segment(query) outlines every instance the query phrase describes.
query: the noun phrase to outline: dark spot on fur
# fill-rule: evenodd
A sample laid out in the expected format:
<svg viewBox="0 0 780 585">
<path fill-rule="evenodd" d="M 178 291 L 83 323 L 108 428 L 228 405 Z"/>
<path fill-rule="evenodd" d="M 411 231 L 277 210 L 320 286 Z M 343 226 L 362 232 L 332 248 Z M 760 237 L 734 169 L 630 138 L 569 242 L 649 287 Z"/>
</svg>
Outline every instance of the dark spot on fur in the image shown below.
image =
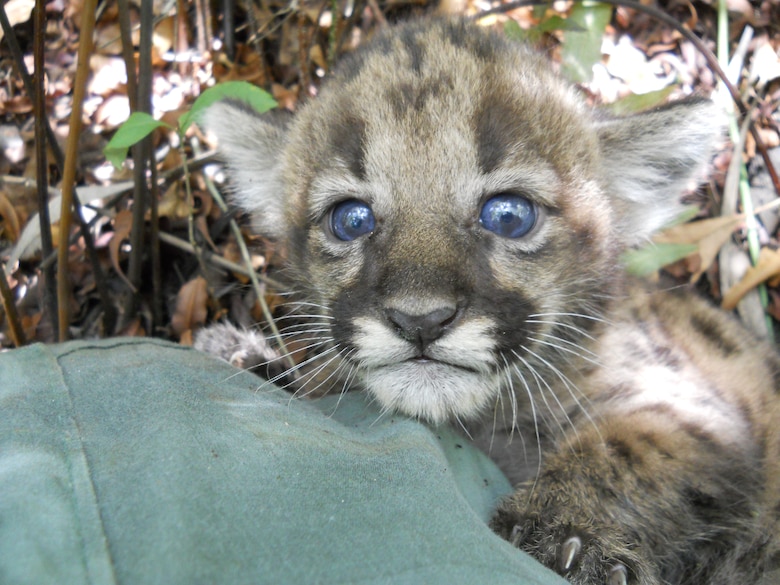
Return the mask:
<svg viewBox="0 0 780 585">
<path fill-rule="evenodd" d="M 475 34 L 473 29 L 462 22 L 445 22 L 442 28 L 444 34 L 448 40 L 453 46 L 464 49 L 481 60 L 486 61 L 493 59 L 496 53 L 506 49 L 506 43 L 503 39 L 492 34 Z"/>
<path fill-rule="evenodd" d="M 360 180 L 365 180 L 366 176 L 365 157 L 365 139 L 366 129 L 364 121 L 354 115 L 348 113 L 342 117 L 332 121 L 329 130 L 329 140 L 331 152 L 346 164 L 350 171 Z M 347 112 L 352 108 L 345 108 Z"/>
<path fill-rule="evenodd" d="M 669 460 L 676 458 L 672 453 L 662 447 L 655 436 L 649 433 L 640 433 L 637 437 L 642 443 L 646 445 L 648 449 L 652 449 L 661 455 L 662 458 Z"/>
<path fill-rule="evenodd" d="M 297 266 L 306 266 L 308 263 L 307 258 L 309 257 L 308 240 L 308 224 L 300 224 L 292 225 L 288 240 L 288 254 L 292 263 Z"/>
<path fill-rule="evenodd" d="M 693 487 L 689 487 L 684 490 L 684 498 L 695 515 L 697 517 L 709 523 L 719 518 L 723 512 L 724 503 L 719 501 L 716 497 L 701 490 Z"/>
<path fill-rule="evenodd" d="M 680 421 L 678 425 L 680 429 L 686 433 L 689 437 L 706 446 L 700 447 L 706 452 L 716 452 L 723 451 L 724 447 L 715 437 L 700 426 L 694 423 L 685 421 Z"/>
<path fill-rule="evenodd" d="M 694 313 L 690 318 L 690 322 L 693 328 L 712 345 L 717 348 L 726 356 L 734 355 L 740 352 L 739 347 L 730 340 L 717 322 L 703 319 L 701 316 Z"/>
<path fill-rule="evenodd" d="M 653 344 L 652 349 L 654 355 L 658 361 L 673 370 L 678 371 L 681 366 L 680 360 L 669 347 Z"/>
<path fill-rule="evenodd" d="M 516 116 L 516 112 L 512 112 L 510 104 L 503 102 L 493 92 L 488 92 L 486 96 L 475 112 L 473 123 L 477 144 L 478 159 L 481 170 L 485 173 L 489 173 L 499 167 L 505 160 L 515 144 L 513 133 L 508 131 L 508 127 Z"/>
<path fill-rule="evenodd" d="M 622 440 L 614 438 L 607 439 L 607 447 L 611 453 L 613 455 L 623 460 L 630 466 L 640 465 L 643 463 L 643 459 L 641 455 L 637 450 L 632 448 L 628 443 Z"/>
<path fill-rule="evenodd" d="M 418 83 L 400 83 L 386 91 L 385 96 L 398 120 L 402 119 L 411 112 L 421 112 L 425 107 L 427 102 L 432 98 L 437 98 L 450 91 L 454 86 L 452 78 L 447 75 L 442 75 L 436 78 L 430 78 Z"/>
<path fill-rule="evenodd" d="M 418 37 L 420 33 L 419 29 L 410 27 L 400 29 L 400 37 L 404 47 L 408 54 L 411 62 L 411 69 L 418 75 L 421 71 L 425 53 L 425 47 Z"/>
<path fill-rule="evenodd" d="M 390 105 L 395 115 L 396 119 L 401 119 L 410 108 L 412 105 L 413 100 L 411 98 L 412 89 L 411 84 L 405 83 L 400 83 L 396 86 L 393 86 L 385 92 L 385 98 Z"/>
<path fill-rule="evenodd" d="M 338 79 L 337 83 L 342 83 L 352 81 L 361 74 L 366 63 L 372 55 L 378 54 L 389 55 L 393 50 L 393 36 L 386 34 L 379 34 L 371 42 L 363 45 L 355 51 L 340 58 L 338 65 L 335 71 L 334 79 Z"/>
</svg>

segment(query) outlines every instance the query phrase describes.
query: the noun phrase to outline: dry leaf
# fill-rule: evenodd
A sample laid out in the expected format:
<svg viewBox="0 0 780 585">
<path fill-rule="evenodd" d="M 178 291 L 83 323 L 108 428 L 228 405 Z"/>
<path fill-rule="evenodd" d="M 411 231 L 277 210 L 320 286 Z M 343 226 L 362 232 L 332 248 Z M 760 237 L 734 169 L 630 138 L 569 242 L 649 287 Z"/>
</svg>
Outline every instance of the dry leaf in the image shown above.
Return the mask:
<svg viewBox="0 0 780 585">
<path fill-rule="evenodd" d="M 134 318 L 126 327 L 119 331 L 117 335 L 121 337 L 146 337 L 146 332 L 139 318 Z"/>
<path fill-rule="evenodd" d="M 119 249 L 124 240 L 129 238 L 133 223 L 132 212 L 128 210 L 123 210 L 116 214 L 114 222 L 114 232 L 109 245 L 110 256 L 113 267 L 122 280 L 136 293 L 136 289 L 132 284 L 121 269 L 119 262 Z"/>
<path fill-rule="evenodd" d="M 38 312 L 31 315 L 22 315 L 21 318 L 23 332 L 27 340 L 38 339 L 36 332 L 42 318 L 42 312 Z"/>
<path fill-rule="evenodd" d="M 654 237 L 655 242 L 674 244 L 696 244 L 699 248 L 697 253 L 701 260 L 697 271 L 691 275 L 691 282 L 696 282 L 705 271 L 711 266 L 724 243 L 730 238 L 732 233 L 744 220 L 744 214 L 709 219 L 673 226 Z"/>
<path fill-rule="evenodd" d="M 208 287 L 207 282 L 203 277 L 199 276 L 184 284 L 177 295 L 176 309 L 171 321 L 172 331 L 180 338 L 186 331 L 191 330 L 203 325 L 206 321 L 207 317 Z"/>
<path fill-rule="evenodd" d="M 174 17 L 166 17 L 157 22 L 154 28 L 152 38 L 152 42 L 155 49 L 162 55 L 169 51 L 172 48 L 175 34 L 174 29 L 175 21 Z"/>
<path fill-rule="evenodd" d="M 128 119 L 131 113 L 129 100 L 127 96 L 117 94 L 107 97 L 97 109 L 93 117 L 96 126 L 105 129 L 113 129 L 118 127 Z"/>
<path fill-rule="evenodd" d="M 722 307 L 727 310 L 734 309 L 743 296 L 752 289 L 776 275 L 780 274 L 780 251 L 762 248 L 756 266 L 748 269 L 742 279 L 725 294 L 722 301 Z"/>
<path fill-rule="evenodd" d="M 121 92 L 122 88 L 126 86 L 127 82 L 127 77 L 125 63 L 122 57 L 93 54 L 90 58 L 90 68 L 93 73 L 88 84 L 88 92 L 94 94 L 105 97 L 117 92 Z"/>
<path fill-rule="evenodd" d="M 213 241 L 210 233 L 208 224 L 205 217 L 203 215 L 199 215 L 195 217 L 194 224 L 197 229 L 201 234 L 205 241 L 212 250 L 217 250 L 217 246 Z"/>
<path fill-rule="evenodd" d="M 165 192 L 159 202 L 158 207 L 158 211 L 159 217 L 169 217 L 175 219 L 180 219 L 188 217 L 190 209 L 185 200 L 185 194 L 180 191 L 178 184 L 174 183 Z"/>
<path fill-rule="evenodd" d="M 0 215 L 5 221 L 2 232 L 3 230 L 6 239 L 12 242 L 16 242 L 19 236 L 21 227 L 17 212 L 4 192 L 0 192 Z"/>
</svg>

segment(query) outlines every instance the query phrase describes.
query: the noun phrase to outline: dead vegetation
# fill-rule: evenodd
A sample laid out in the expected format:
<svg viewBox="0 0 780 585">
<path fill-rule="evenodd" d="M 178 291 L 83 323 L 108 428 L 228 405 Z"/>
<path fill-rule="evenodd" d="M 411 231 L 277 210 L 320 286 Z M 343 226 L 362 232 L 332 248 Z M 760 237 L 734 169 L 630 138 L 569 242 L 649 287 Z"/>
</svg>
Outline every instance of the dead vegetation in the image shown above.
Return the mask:
<svg viewBox="0 0 780 585">
<path fill-rule="evenodd" d="M 743 319 L 764 336 L 780 321 L 780 254 L 777 250 L 780 152 L 780 1 L 727 0 L 728 23 L 710 2 L 662 2 L 651 7 L 679 23 L 678 29 L 629 1 L 586 7 L 577 2 L 531 5 L 445 0 L 437 6 L 425 1 L 310 1 L 294 4 L 274 0 L 234 3 L 142 3 L 57 0 L 38 13 L 34 0 L 10 0 L 5 4 L 6 34 L 0 49 L 0 109 L 0 261 L 6 277 L 1 279 L 0 344 L 3 348 L 33 342 L 121 335 L 154 336 L 190 343 L 193 331 L 205 323 L 226 318 L 247 326 L 262 321 L 278 302 L 272 274 L 283 259 L 270 242 L 255 240 L 247 230 L 230 230 L 235 213 L 224 209 L 213 180 L 218 174 L 208 140 L 194 124 L 184 134 L 174 131 L 180 118 L 206 89 L 224 81 L 246 81 L 269 90 L 280 106 L 292 110 L 315 93 L 340 55 L 357 47 L 377 26 L 439 12 L 481 17 L 481 23 L 536 44 L 578 82 L 593 104 L 628 112 L 694 93 L 712 95 L 730 109 L 739 97 L 732 134 L 715 161 L 710 186 L 687 196 L 698 208 L 693 221 L 660 235 L 657 247 L 631 258 L 636 270 L 652 273 L 661 265 L 681 282 L 690 282 L 729 309 L 738 306 Z M 134 111 L 147 112 L 165 124 L 137 145 L 119 170 L 106 161 L 103 150 L 109 139 Z M 731 78 L 733 93 L 718 88 L 719 75 L 685 30 L 714 52 L 721 22 L 721 66 Z M 251 287 L 241 242 L 249 243 L 251 268 L 263 277 Z"/>
</svg>

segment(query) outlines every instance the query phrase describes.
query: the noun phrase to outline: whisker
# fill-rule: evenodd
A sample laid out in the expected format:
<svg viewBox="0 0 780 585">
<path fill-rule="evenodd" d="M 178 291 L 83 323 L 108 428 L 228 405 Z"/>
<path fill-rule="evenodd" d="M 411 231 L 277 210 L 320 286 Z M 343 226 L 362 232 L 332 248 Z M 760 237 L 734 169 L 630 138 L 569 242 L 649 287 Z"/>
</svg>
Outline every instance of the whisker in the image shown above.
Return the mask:
<svg viewBox="0 0 780 585">
<path fill-rule="evenodd" d="M 293 367 L 286 370 L 280 374 L 269 379 L 268 382 L 273 384 L 279 380 L 290 375 L 291 373 L 296 372 L 305 367 L 312 362 L 332 352 L 337 351 L 338 347 L 332 346 L 323 352 L 308 358 L 297 364 Z M 293 383 L 292 381 L 280 386 L 281 388 L 285 389 Z"/>
<path fill-rule="evenodd" d="M 565 430 L 561 422 L 559 417 L 555 415 L 555 412 L 548 401 L 542 385 L 546 388 L 548 392 L 556 402 L 561 412 L 572 428 L 574 426 L 565 409 L 550 385 L 547 382 L 528 361 L 513 351 L 512 353 L 523 363 L 535 379 L 539 393 L 548 411 L 559 430 L 562 436 L 565 434 Z M 547 423 L 549 429 L 549 422 Z"/>
<path fill-rule="evenodd" d="M 500 391 L 497 396 L 493 417 L 493 424 L 489 447 L 489 452 L 492 452 L 497 426 L 497 419 L 499 408 L 502 416 L 502 420 L 506 420 L 504 409 L 504 395 L 506 394 L 510 403 L 511 415 L 511 420 L 508 444 L 513 442 L 515 430 L 517 430 L 521 440 L 524 457 L 527 461 L 527 456 L 525 443 L 525 439 L 519 428 L 518 421 L 518 411 L 517 398 L 514 393 L 514 386 L 509 363 L 505 356 L 501 355 L 504 365 L 503 371 L 506 378 L 506 392 Z"/>
<path fill-rule="evenodd" d="M 331 416 L 335 413 L 343 398 L 349 390 L 349 386 L 356 375 L 357 367 L 354 363 L 347 360 L 357 349 L 353 348 L 343 356 L 342 364 L 340 364 L 339 368 L 346 364 L 349 370 L 345 377 L 334 408 L 330 416 Z"/>
<path fill-rule="evenodd" d="M 596 366 L 600 366 L 601 364 L 595 360 L 578 352 L 562 346 L 536 338 L 530 337 L 528 339 L 542 345 L 554 348 L 559 351 L 574 355 Z M 597 355 L 577 345 L 572 343 L 577 348 L 587 352 L 597 358 Z M 564 343 L 571 343 L 557 337 L 547 335 Z"/>
<path fill-rule="evenodd" d="M 598 316 L 580 313 L 564 312 L 548 312 L 544 313 L 529 314 L 527 318 L 546 317 L 573 317 L 585 319 L 607 324 L 610 324 L 610 321 Z"/>
<path fill-rule="evenodd" d="M 335 317 L 330 315 L 315 313 L 298 313 L 293 312 L 281 315 L 275 318 L 276 321 L 290 320 L 297 319 L 322 319 L 335 320 Z"/>
<path fill-rule="evenodd" d="M 571 330 L 582 336 L 594 341 L 597 339 L 591 335 L 586 331 L 581 328 L 575 326 L 565 322 L 553 321 L 548 320 L 526 319 L 526 323 L 535 323 L 546 324 L 554 326 Z"/>
<path fill-rule="evenodd" d="M 516 372 L 525 389 L 530 405 L 532 418 L 534 425 L 534 431 L 537 448 L 537 467 L 533 483 L 529 491 L 528 497 L 530 498 L 534 491 L 541 473 L 542 459 L 542 449 L 541 434 L 539 428 L 539 421 L 533 394 L 523 373 L 514 363 L 513 368 Z M 522 437 L 522 431 L 520 433 Z"/>
<path fill-rule="evenodd" d="M 317 375 L 325 369 L 337 359 L 343 358 L 339 350 L 336 355 L 332 356 L 324 363 L 316 367 L 311 371 L 306 373 L 304 377 L 309 376 L 309 380 L 301 384 L 299 389 L 294 392 L 292 396 L 294 398 L 304 398 L 311 395 L 328 382 L 332 378 L 338 374 L 339 370 L 345 365 L 343 359 L 337 366 L 325 379 L 320 381 L 317 385 L 312 388 L 307 388 L 308 381 L 315 379 Z M 305 390 L 305 392 L 300 393 L 301 390 Z"/>
<path fill-rule="evenodd" d="M 281 334 L 282 337 L 289 338 L 294 338 L 304 334 L 308 334 L 327 333 L 331 331 L 328 329 L 306 329 L 308 330 L 286 332 Z M 314 337 L 302 338 L 300 340 L 324 339 L 326 337 L 318 336 L 312 336 Z M 330 336 L 328 339 L 332 339 Z"/>
<path fill-rule="evenodd" d="M 600 437 L 599 428 L 595 421 L 590 414 L 589 409 L 585 408 L 577 396 L 577 393 L 589 403 L 588 397 L 580 391 L 576 385 L 556 367 L 542 357 L 526 348 L 522 348 L 527 352 L 536 358 L 558 377 L 561 381 L 579 410 L 587 419 L 592 425 Z M 567 412 L 562 407 L 562 411 L 572 429 L 577 437 L 578 442 L 579 438 L 575 425 Z"/>
</svg>

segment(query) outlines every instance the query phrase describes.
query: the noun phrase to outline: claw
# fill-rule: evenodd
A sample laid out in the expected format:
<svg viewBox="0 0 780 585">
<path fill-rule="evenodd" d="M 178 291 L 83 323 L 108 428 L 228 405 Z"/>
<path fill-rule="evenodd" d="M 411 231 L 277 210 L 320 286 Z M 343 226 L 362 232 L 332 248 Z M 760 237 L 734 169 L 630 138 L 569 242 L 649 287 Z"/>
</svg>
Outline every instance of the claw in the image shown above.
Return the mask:
<svg viewBox="0 0 780 585">
<path fill-rule="evenodd" d="M 563 543 L 559 559 L 560 567 L 562 572 L 568 572 L 571 568 L 577 556 L 582 548 L 582 540 L 577 536 L 572 536 Z"/>
<path fill-rule="evenodd" d="M 520 542 L 522 536 L 523 530 L 523 525 L 517 524 L 513 526 L 509 539 L 509 542 L 513 544 L 514 546 L 518 546 Z"/>
<path fill-rule="evenodd" d="M 621 564 L 618 564 L 613 567 L 610 570 L 607 581 L 607 585 L 627 585 L 628 581 L 627 574 L 627 570 L 625 566 Z"/>
</svg>

